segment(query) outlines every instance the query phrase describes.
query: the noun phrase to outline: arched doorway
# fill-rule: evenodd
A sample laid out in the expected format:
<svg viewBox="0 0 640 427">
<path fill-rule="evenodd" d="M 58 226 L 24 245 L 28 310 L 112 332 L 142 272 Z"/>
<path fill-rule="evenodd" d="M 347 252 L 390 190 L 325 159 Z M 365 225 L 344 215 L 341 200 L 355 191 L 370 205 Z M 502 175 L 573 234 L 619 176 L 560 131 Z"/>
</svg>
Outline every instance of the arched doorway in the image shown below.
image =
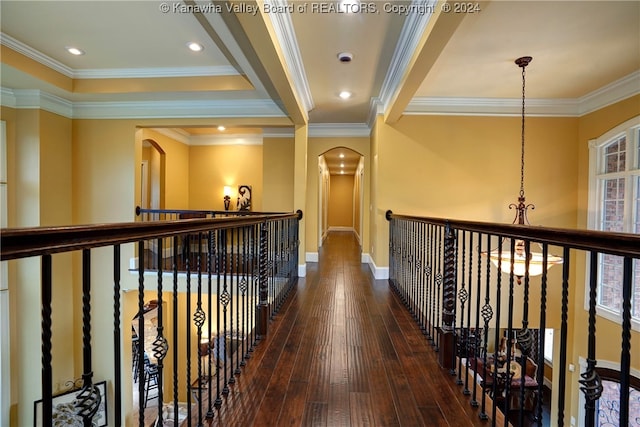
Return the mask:
<svg viewBox="0 0 640 427">
<path fill-rule="evenodd" d="M 165 153 L 158 143 L 151 139 L 144 139 L 142 146 L 142 158 L 140 167 L 141 197 L 141 208 L 161 209 L 164 208 L 164 195 L 165 157 Z"/>
<path fill-rule="evenodd" d="M 318 215 L 318 241 L 320 246 L 329 231 L 353 231 L 362 246 L 363 216 L 364 192 L 364 158 L 360 153 L 345 147 L 336 147 L 321 154 L 318 159 L 319 186 Z"/>
</svg>

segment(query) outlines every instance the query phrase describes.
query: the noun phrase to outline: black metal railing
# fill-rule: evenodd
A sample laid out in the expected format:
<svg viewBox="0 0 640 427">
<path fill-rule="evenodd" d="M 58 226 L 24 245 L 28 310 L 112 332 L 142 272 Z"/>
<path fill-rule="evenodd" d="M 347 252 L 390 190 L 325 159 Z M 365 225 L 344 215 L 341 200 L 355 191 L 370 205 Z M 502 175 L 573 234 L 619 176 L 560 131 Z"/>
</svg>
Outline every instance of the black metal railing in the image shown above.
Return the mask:
<svg viewBox="0 0 640 427">
<path fill-rule="evenodd" d="M 585 333 L 587 367 L 579 382 L 585 397 L 585 415 L 578 425 L 594 426 L 598 400 L 602 387 L 596 367 L 598 338 L 595 325 L 600 256 L 621 256 L 623 266 L 618 277 L 621 293 L 620 355 L 619 426 L 630 426 L 629 403 L 631 362 L 640 358 L 637 346 L 632 354 L 631 341 L 632 286 L 640 287 L 640 235 L 497 224 L 397 215 L 388 210 L 387 217 L 390 223 L 389 255 L 390 261 L 390 284 L 410 311 L 439 355 L 440 364 L 451 372 L 464 394 L 469 396 L 471 405 L 479 408 L 480 419 L 490 419 L 492 425 L 526 425 L 525 420 L 539 426 L 549 425 L 549 411 L 543 411 L 543 405 L 554 408 L 558 416 L 550 425 L 564 426 L 566 403 L 570 398 L 568 387 L 578 386 L 568 382 L 567 353 L 569 322 L 569 295 L 579 286 L 584 286 L 588 301 L 588 324 L 573 327 L 573 335 Z M 554 326 L 560 333 L 558 357 L 553 361 L 554 379 L 551 402 L 544 402 L 545 331 L 553 314 Z M 587 277 L 583 284 L 570 276 L 573 263 L 585 265 Z M 549 301 L 549 286 L 561 286 L 560 301 Z M 601 341 L 610 343 L 610 329 Z M 535 269 L 541 278 L 533 278 Z"/>
<path fill-rule="evenodd" d="M 74 401 L 75 417 L 89 427 L 105 403 L 104 389 L 113 389 L 114 409 L 110 425 L 125 425 L 123 403 L 125 376 L 130 374 L 138 395 L 137 422 L 138 426 L 174 424 L 199 425 L 212 418 L 260 339 L 266 335 L 269 318 L 277 313 L 298 278 L 299 221 L 303 212 L 296 213 L 239 215 L 209 218 L 124 223 L 104 225 L 3 229 L 0 238 L 2 261 L 35 257 L 41 258 L 42 350 L 42 426 L 52 426 L 54 409 L 52 350 L 59 344 L 52 331 L 52 312 L 69 308 L 53 306 L 52 293 L 55 288 L 53 254 L 81 251 L 82 309 L 82 379 Z M 91 317 L 92 309 L 92 253 L 105 245 L 113 249 L 113 282 L 113 331 L 98 330 Z M 94 375 L 92 337 L 113 335 L 113 378 L 106 379 L 108 387 L 96 387 Z M 135 269 L 128 270 L 137 280 L 137 314 L 133 320 L 122 318 L 123 306 L 122 267 L 123 245 L 133 245 Z M 157 405 L 155 420 L 149 420 L 145 413 L 150 389 L 156 389 Z M 127 351 L 132 353 L 132 367 L 122 366 Z M 146 267 L 150 259 L 155 259 L 152 272 Z M 171 395 L 164 394 L 165 387 L 171 389 Z M 156 296 L 149 301 L 149 292 Z M 132 347 L 121 346 L 130 342 Z M 148 321 L 151 312 L 153 322 Z"/>
</svg>

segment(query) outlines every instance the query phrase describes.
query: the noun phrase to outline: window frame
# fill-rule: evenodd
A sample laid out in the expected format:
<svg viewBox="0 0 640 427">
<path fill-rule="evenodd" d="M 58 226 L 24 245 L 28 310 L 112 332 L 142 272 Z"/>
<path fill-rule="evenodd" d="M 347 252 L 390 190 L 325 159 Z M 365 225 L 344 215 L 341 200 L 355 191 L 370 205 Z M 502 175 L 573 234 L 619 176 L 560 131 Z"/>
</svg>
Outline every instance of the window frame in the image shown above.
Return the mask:
<svg viewBox="0 0 640 427">
<path fill-rule="evenodd" d="M 600 230 L 603 215 L 602 208 L 605 179 L 625 178 L 624 200 L 625 200 L 623 224 L 625 232 L 632 232 L 636 224 L 633 219 L 640 215 L 640 212 L 636 212 L 637 208 L 634 197 L 639 190 L 640 184 L 640 116 L 636 116 L 615 127 L 597 138 L 589 140 L 589 183 L 587 228 L 595 230 Z M 605 146 L 622 136 L 626 136 L 626 162 L 624 171 L 606 173 L 603 151 Z M 622 313 L 600 304 L 599 299 L 596 305 L 596 312 L 599 316 L 618 323 L 622 320 Z M 634 307 L 635 313 L 631 320 L 632 330 L 640 331 L 640 307 Z M 584 309 L 589 310 L 589 292 L 585 292 Z M 585 276 L 588 280 L 590 262 L 587 258 Z M 585 282 L 585 291 L 589 286 L 588 282 Z M 598 297 L 601 295 L 599 282 Z M 635 286 L 640 286 L 637 282 Z"/>
</svg>

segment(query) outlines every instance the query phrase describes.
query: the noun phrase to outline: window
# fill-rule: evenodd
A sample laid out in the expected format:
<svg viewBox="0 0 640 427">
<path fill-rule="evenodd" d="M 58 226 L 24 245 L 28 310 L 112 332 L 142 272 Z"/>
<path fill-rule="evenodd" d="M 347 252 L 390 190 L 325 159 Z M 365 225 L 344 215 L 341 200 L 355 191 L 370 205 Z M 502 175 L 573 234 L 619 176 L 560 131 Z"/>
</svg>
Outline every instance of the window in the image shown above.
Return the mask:
<svg viewBox="0 0 640 427">
<path fill-rule="evenodd" d="M 590 142 L 590 208 L 589 227 L 599 230 L 615 232 L 640 233 L 640 117 L 636 117 L 612 130 L 599 138 Z M 622 257 L 602 254 L 598 261 L 598 313 L 615 321 L 622 311 L 622 275 L 623 261 Z M 632 298 L 632 316 L 636 322 L 640 321 L 640 261 L 634 260 L 634 278 Z"/>
<path fill-rule="evenodd" d="M 547 363 L 551 365 L 553 358 L 554 334 L 554 329 L 550 328 L 545 329 L 544 353 L 544 358 Z"/>
</svg>

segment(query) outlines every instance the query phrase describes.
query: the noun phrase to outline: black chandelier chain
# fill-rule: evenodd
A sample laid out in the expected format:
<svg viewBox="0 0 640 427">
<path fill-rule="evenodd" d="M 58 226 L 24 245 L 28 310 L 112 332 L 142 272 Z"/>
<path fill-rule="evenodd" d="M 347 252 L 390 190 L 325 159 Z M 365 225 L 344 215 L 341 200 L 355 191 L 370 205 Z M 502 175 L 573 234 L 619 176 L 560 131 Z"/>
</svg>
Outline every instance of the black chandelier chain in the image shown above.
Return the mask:
<svg viewBox="0 0 640 427">
<path fill-rule="evenodd" d="M 525 154 L 525 69 L 529 61 L 521 61 L 519 65 L 522 69 L 522 109 L 521 132 L 521 173 L 520 192 L 519 194 L 522 199 L 525 193 L 524 190 L 524 176 Z"/>
</svg>

